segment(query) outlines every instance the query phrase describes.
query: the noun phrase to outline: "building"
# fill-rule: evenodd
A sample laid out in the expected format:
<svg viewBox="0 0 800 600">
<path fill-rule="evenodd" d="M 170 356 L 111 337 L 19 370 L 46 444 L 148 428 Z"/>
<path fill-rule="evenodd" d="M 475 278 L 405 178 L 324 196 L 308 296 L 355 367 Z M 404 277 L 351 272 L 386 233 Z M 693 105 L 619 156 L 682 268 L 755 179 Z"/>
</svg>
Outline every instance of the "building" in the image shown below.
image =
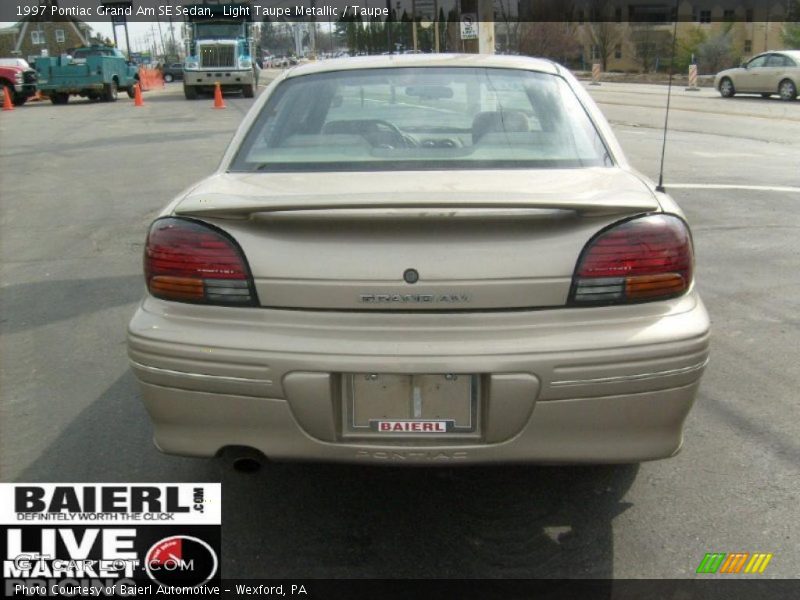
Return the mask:
<svg viewBox="0 0 800 600">
<path fill-rule="evenodd" d="M 44 54 L 55 56 L 66 53 L 75 48 L 87 45 L 93 29 L 86 23 L 74 18 L 59 16 L 30 16 L 24 18 L 9 28 L 0 29 L 0 57 L 16 57 L 23 58 L 31 62 L 37 57 Z M 58 0 L 40 0 L 40 5 L 47 6 L 58 4 Z"/>
<path fill-rule="evenodd" d="M 578 68 L 590 68 L 593 63 L 602 63 L 607 71 L 643 71 L 664 70 L 669 63 L 672 52 L 672 39 L 677 16 L 677 36 L 679 52 L 691 44 L 691 40 L 710 39 L 728 31 L 733 58 L 741 59 L 769 50 L 785 48 L 781 33 L 790 3 L 785 0 L 681 0 L 676 13 L 673 0 L 575 0 L 572 11 L 575 33 L 583 50 Z M 534 5 L 521 3 L 521 20 L 536 20 L 536 14 L 522 7 Z"/>
</svg>

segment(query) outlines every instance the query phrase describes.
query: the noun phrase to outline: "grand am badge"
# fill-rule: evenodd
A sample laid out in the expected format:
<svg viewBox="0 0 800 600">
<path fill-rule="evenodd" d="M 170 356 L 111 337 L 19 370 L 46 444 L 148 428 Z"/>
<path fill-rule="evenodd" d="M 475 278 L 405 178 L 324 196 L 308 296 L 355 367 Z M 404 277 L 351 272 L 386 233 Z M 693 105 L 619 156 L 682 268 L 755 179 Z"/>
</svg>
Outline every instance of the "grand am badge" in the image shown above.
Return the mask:
<svg viewBox="0 0 800 600">
<path fill-rule="evenodd" d="M 470 297 L 465 294 L 450 293 L 446 294 L 382 294 L 365 293 L 360 295 L 359 300 L 362 303 L 375 304 L 433 304 L 444 303 L 448 304 L 467 303 L 470 301 Z"/>
</svg>

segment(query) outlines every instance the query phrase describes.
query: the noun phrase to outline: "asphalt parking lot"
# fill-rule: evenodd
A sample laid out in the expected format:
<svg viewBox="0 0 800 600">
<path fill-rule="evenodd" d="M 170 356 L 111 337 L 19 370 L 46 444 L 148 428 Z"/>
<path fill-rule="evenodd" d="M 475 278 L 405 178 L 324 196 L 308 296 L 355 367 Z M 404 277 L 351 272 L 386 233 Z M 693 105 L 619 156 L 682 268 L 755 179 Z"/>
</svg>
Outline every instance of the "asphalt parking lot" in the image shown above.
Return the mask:
<svg viewBox="0 0 800 600">
<path fill-rule="evenodd" d="M 799 567 L 800 423 L 797 391 L 800 380 L 800 244 L 800 103 L 740 97 L 725 101 L 712 91 L 675 90 L 666 159 L 666 186 L 688 215 L 695 235 L 698 285 L 712 317 L 714 333 L 711 361 L 689 420 L 683 452 L 672 460 L 618 467 L 525 467 L 410 469 L 298 464 L 270 465 L 255 475 L 240 474 L 220 462 L 164 457 L 152 447 L 150 427 L 126 361 L 125 328 L 143 291 L 141 256 L 146 226 L 171 197 L 212 170 L 252 100 L 226 96 L 227 110 L 213 110 L 211 99 L 186 102 L 177 83 L 147 95 L 142 109 L 123 97 L 115 104 L 75 101 L 64 107 L 36 102 L 0 116 L 0 359 L 0 481 L 223 481 L 223 575 L 236 577 L 692 577 L 705 552 L 770 552 L 775 555 L 763 577 L 795 577 Z M 666 93 L 664 86 L 605 84 L 589 88 L 611 121 L 631 162 L 650 177 L 657 178 Z"/>
</svg>

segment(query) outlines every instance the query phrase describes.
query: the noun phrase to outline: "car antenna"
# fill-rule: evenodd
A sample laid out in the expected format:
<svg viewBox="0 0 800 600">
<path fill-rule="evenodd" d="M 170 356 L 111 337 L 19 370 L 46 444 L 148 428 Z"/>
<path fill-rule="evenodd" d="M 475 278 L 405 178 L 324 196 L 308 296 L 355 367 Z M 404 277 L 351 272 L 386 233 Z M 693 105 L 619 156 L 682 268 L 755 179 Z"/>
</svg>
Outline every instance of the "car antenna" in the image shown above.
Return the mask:
<svg viewBox="0 0 800 600">
<path fill-rule="evenodd" d="M 668 125 L 672 85 L 673 81 L 674 65 L 677 37 L 678 23 L 679 17 L 678 13 L 680 0 L 676 0 L 674 11 L 674 26 L 672 44 L 672 49 L 670 59 L 668 90 L 662 145 L 658 184 L 655 190 L 664 194 L 666 190 L 663 184 L 664 164 Z"/>
</svg>

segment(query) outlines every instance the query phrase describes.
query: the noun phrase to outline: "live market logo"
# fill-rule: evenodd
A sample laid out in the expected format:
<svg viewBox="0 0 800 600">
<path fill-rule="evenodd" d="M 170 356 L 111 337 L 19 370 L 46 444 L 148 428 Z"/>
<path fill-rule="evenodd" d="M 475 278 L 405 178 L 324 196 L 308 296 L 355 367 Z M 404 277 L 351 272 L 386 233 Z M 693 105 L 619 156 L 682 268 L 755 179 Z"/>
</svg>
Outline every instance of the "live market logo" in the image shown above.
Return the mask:
<svg viewBox="0 0 800 600">
<path fill-rule="evenodd" d="M 6 595 L 68 595 L 80 588 L 92 595 L 133 595 L 131 591 L 145 587 L 183 589 L 190 588 L 210 594 L 220 582 L 221 508 L 221 484 L 163 484 L 0 484 L 0 547 L 3 553 L 2 592 Z"/>
</svg>

